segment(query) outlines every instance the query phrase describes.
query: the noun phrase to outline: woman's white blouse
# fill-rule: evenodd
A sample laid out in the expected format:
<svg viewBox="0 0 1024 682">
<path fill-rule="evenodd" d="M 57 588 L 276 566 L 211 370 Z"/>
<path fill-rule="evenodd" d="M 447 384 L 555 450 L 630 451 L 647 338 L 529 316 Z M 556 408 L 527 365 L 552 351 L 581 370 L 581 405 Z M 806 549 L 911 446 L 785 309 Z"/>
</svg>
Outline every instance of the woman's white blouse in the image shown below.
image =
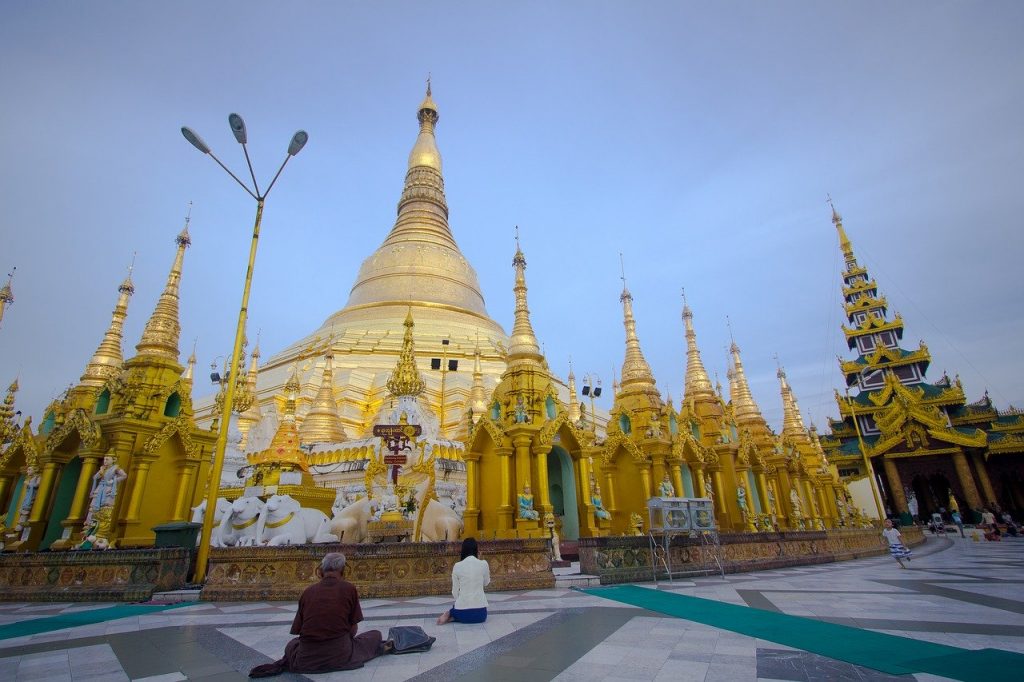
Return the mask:
<svg viewBox="0 0 1024 682">
<path fill-rule="evenodd" d="M 490 573 L 488 563 L 473 556 L 469 556 L 454 565 L 452 576 L 452 594 L 455 599 L 454 608 L 459 609 L 471 609 L 487 607 L 487 602 L 484 592 L 484 587 L 490 583 Z"/>
</svg>

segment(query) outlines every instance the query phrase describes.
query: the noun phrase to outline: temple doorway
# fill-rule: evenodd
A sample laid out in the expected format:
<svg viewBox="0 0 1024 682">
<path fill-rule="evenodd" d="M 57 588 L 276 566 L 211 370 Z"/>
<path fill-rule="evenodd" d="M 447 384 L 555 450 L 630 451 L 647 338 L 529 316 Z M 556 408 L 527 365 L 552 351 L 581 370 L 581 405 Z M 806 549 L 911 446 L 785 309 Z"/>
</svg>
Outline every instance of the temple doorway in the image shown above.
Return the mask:
<svg viewBox="0 0 1024 682">
<path fill-rule="evenodd" d="M 557 445 L 547 454 L 547 464 L 549 488 L 549 498 L 553 507 L 553 514 L 560 519 L 561 528 L 560 535 L 562 540 L 579 540 L 579 516 L 575 476 L 571 457 L 564 449 Z"/>
<path fill-rule="evenodd" d="M 949 510 L 949 501 L 952 487 L 948 479 L 942 473 L 934 473 L 929 475 L 919 474 L 912 479 L 911 486 L 916 497 L 918 505 L 918 517 L 922 520 L 926 521 L 930 519 L 932 513 Z"/>
</svg>

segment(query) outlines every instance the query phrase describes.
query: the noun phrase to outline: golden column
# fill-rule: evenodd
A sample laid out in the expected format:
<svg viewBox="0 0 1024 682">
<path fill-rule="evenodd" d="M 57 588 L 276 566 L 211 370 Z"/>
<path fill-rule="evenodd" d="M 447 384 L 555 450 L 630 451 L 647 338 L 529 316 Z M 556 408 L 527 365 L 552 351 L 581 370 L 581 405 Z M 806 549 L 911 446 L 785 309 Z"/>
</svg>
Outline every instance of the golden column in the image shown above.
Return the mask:
<svg viewBox="0 0 1024 682">
<path fill-rule="evenodd" d="M 183 521 L 188 520 L 188 513 L 192 496 L 192 482 L 199 464 L 197 461 L 187 461 L 180 466 L 177 484 L 177 488 L 175 498 L 173 521 Z"/>
<path fill-rule="evenodd" d="M 757 487 L 761 509 L 761 513 L 768 514 L 773 514 L 768 493 L 768 487 L 766 478 L 763 469 L 759 468 L 755 473 L 755 480 Z"/>
<path fill-rule="evenodd" d="M 512 447 L 500 447 L 495 449 L 496 454 L 499 460 L 500 472 L 500 493 L 498 511 L 498 529 L 506 531 L 511 530 L 513 526 L 512 485 Z"/>
<path fill-rule="evenodd" d="M 132 480 L 134 480 L 127 510 L 124 516 L 125 523 L 138 523 L 142 501 L 144 497 L 150 467 L 156 456 L 146 456 L 137 454 L 132 464 Z"/>
<path fill-rule="evenodd" d="M 645 502 L 652 497 L 651 484 L 651 462 L 644 462 L 639 465 L 641 476 L 641 480 L 643 492 L 643 499 Z"/>
<path fill-rule="evenodd" d="M 965 455 L 961 449 L 953 454 L 953 462 L 967 502 L 972 511 L 983 508 L 981 500 Z"/>
<path fill-rule="evenodd" d="M 615 478 L 616 468 L 614 465 L 602 464 L 601 470 L 605 477 L 605 486 L 602 497 L 602 501 L 606 510 L 610 512 L 618 511 L 615 486 Z"/>
<path fill-rule="evenodd" d="M 550 446 L 539 446 L 533 446 L 532 451 L 536 468 L 539 505 L 542 518 L 545 513 L 553 511 L 553 507 L 550 501 L 549 478 L 547 466 L 547 455 L 551 450 Z"/>
<path fill-rule="evenodd" d="M 56 480 L 61 466 L 58 462 L 51 460 L 42 464 L 40 476 L 40 482 L 29 518 L 29 524 L 34 525 L 45 522 Z"/>
<path fill-rule="evenodd" d="M 883 465 L 890 490 L 892 501 L 895 508 L 893 511 L 898 514 L 909 514 L 906 496 L 896 463 L 891 457 L 883 456 Z"/>
<path fill-rule="evenodd" d="M 75 535 L 82 529 L 86 514 L 86 507 L 88 503 L 94 476 L 104 455 L 91 453 L 81 455 L 82 465 L 76 485 L 68 515 L 61 523 L 63 527 L 70 530 L 70 535 L 68 539 L 59 539 L 50 545 L 52 549 L 65 549 L 76 543 Z"/>
<path fill-rule="evenodd" d="M 670 466 L 670 475 L 677 497 L 686 497 L 686 493 L 681 474 L 681 464 L 677 461 L 673 461 Z"/>
<path fill-rule="evenodd" d="M 779 525 L 794 529 L 798 527 L 794 514 L 790 497 L 790 492 L 792 485 L 789 475 L 788 467 L 784 462 L 777 467 L 776 476 L 778 483 L 778 487 L 776 491 L 777 497 L 776 502 L 778 506 L 777 515 L 782 523 Z"/>
<path fill-rule="evenodd" d="M 691 470 L 693 477 L 695 494 L 699 498 L 707 498 L 707 491 L 705 484 L 705 469 L 703 464 L 694 464 Z"/>
<path fill-rule="evenodd" d="M 996 495 L 986 468 L 986 464 L 984 456 L 980 453 L 974 453 L 973 458 L 979 481 L 981 484 L 986 503 L 992 503 L 996 502 Z M 3 495 L 0 495 L 1 500 Z"/>
<path fill-rule="evenodd" d="M 479 454 L 467 451 L 463 454 L 466 465 L 467 477 L 467 507 L 464 511 L 465 536 L 474 536 L 478 533 L 480 512 L 479 503 Z"/>
</svg>

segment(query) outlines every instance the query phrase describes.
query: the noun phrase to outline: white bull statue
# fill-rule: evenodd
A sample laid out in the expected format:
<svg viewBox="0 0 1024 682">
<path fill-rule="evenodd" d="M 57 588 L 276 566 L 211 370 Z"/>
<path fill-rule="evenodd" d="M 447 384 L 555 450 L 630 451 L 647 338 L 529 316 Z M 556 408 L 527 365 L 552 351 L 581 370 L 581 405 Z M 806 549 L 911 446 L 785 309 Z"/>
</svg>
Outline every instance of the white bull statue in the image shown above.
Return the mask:
<svg viewBox="0 0 1024 682">
<path fill-rule="evenodd" d="M 249 546 L 257 544 L 257 524 L 265 505 L 258 497 L 240 497 L 231 504 L 230 510 L 223 515 L 219 528 L 219 539 L 223 546 Z"/>
<path fill-rule="evenodd" d="M 338 542 L 338 536 L 330 533 L 328 529 L 329 519 L 324 513 L 316 509 L 301 507 L 300 503 L 289 495 L 273 495 L 268 499 L 256 525 L 256 535 L 257 543 L 273 546 L 293 544 L 322 543 Z"/>
<path fill-rule="evenodd" d="M 341 509 L 335 507 L 334 516 L 330 523 L 330 532 L 340 539 L 343 544 L 357 544 L 365 541 L 367 524 L 374 514 L 374 502 L 367 498 L 362 498 Z"/>
<path fill-rule="evenodd" d="M 225 514 L 230 512 L 232 507 L 231 502 L 224 498 L 217 498 L 210 541 L 211 546 L 216 547 L 220 547 L 224 546 L 220 538 L 220 525 Z M 201 524 L 204 522 L 207 500 L 203 499 L 198 506 L 192 508 L 192 513 L 191 522 Z M 197 536 L 196 542 L 197 547 L 202 538 Z"/>
<path fill-rule="evenodd" d="M 420 528 L 420 540 L 425 542 L 446 541 L 454 541 L 460 538 L 464 528 L 464 523 L 462 519 L 453 509 L 431 498 L 424 511 Z"/>
</svg>

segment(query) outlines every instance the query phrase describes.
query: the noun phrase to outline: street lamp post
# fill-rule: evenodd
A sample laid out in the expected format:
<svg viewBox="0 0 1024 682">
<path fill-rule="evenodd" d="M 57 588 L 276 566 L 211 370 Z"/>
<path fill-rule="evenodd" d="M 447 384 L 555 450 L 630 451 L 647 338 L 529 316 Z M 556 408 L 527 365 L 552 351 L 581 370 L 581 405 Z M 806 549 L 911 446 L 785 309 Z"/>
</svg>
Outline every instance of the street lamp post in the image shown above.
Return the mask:
<svg viewBox="0 0 1024 682">
<path fill-rule="evenodd" d="M 449 371 L 457 371 L 458 367 L 458 359 L 448 359 L 447 353 L 450 342 L 450 338 L 445 338 L 441 340 L 443 353 L 441 358 L 431 358 L 431 370 L 440 370 L 441 374 L 439 418 L 439 434 L 443 439 L 445 436 L 445 398 L 446 376 Z"/>
<path fill-rule="evenodd" d="M 845 386 L 845 392 L 848 406 L 852 416 L 858 441 L 858 445 L 866 473 L 868 477 L 871 489 L 880 522 L 884 521 L 886 517 L 872 466 L 867 454 L 858 421 L 855 407 L 849 392 L 849 386 Z M 861 388 L 864 389 L 865 373 L 871 368 L 865 368 L 858 372 Z M 880 369 L 871 369 L 867 376 L 871 376 L 881 371 Z"/>
<path fill-rule="evenodd" d="M 600 378 L 596 374 L 587 373 L 583 378 L 584 384 L 582 390 L 582 395 L 590 398 L 592 428 L 592 432 L 596 434 L 596 414 L 594 410 L 594 399 L 600 396 L 602 391 Z"/>
<path fill-rule="evenodd" d="M 290 158 L 298 154 L 308 140 L 308 134 L 302 130 L 297 131 L 292 137 L 284 160 L 266 190 L 261 193 L 258 186 L 247 148 L 247 133 L 243 119 L 236 112 L 229 115 L 229 124 L 238 143 L 242 146 L 253 183 L 252 190 L 221 162 L 202 139 L 188 127 L 181 127 L 182 136 L 202 153 L 209 156 L 224 170 L 257 202 L 257 206 L 242 296 L 224 399 L 212 466 L 209 475 L 207 487 L 207 503 L 197 556 L 194 581 L 200 584 L 206 577 L 214 515 L 225 453 L 229 424 L 236 384 L 233 379 L 238 376 L 240 355 L 243 343 L 248 304 L 263 211 L 265 200 Z"/>
</svg>

